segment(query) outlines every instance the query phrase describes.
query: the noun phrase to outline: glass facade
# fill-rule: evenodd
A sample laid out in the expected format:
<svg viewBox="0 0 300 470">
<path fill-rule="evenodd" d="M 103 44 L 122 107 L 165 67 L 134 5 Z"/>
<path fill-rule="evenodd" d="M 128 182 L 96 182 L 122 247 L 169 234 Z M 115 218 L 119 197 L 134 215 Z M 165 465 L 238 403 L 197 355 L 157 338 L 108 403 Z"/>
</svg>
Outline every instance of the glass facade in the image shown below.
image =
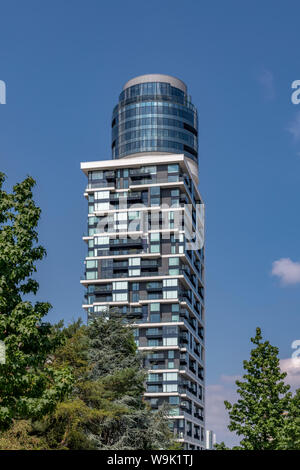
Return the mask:
<svg viewBox="0 0 300 470">
<path fill-rule="evenodd" d="M 119 102 L 113 111 L 112 122 L 112 158 L 117 159 L 132 154 L 142 152 L 155 152 L 182 153 L 197 162 L 198 156 L 198 124 L 197 111 L 186 92 L 165 82 L 148 82 L 136 84 L 124 89 L 120 95 Z"/>
</svg>

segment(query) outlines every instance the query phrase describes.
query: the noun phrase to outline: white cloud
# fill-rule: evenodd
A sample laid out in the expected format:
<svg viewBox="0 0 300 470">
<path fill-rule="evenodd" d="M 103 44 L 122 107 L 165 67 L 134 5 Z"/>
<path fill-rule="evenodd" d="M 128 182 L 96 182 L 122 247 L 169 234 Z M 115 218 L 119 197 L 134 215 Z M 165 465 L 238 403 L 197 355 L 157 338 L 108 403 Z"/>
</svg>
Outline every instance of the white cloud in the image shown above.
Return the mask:
<svg viewBox="0 0 300 470">
<path fill-rule="evenodd" d="M 268 100 L 272 100 L 275 98 L 275 94 L 274 77 L 271 71 L 267 69 L 263 69 L 259 75 L 258 78 L 259 83 L 261 84 L 263 89 L 265 98 Z"/>
<path fill-rule="evenodd" d="M 281 369 L 282 371 L 287 373 L 287 378 L 286 376 L 285 382 L 286 382 L 291 385 L 291 390 L 294 391 L 299 388 L 300 388 L 300 358 L 299 357 L 295 358 L 281 359 L 280 362 Z"/>
<path fill-rule="evenodd" d="M 296 142 L 300 140 L 300 112 L 297 113 L 296 114 L 294 120 L 290 122 L 290 123 L 287 128 L 287 129 L 291 134 Z"/>
<path fill-rule="evenodd" d="M 300 263 L 292 261 L 290 258 L 282 258 L 273 262 L 272 267 L 272 275 L 279 277 L 283 285 L 295 284 L 300 283 Z"/>
</svg>

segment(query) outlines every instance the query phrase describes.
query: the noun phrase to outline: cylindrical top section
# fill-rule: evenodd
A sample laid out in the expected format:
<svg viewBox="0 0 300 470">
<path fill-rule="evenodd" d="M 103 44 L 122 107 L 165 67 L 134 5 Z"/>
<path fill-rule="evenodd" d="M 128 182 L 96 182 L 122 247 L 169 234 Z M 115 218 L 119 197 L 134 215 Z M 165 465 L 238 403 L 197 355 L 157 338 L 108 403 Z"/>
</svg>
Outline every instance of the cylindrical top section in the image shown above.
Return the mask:
<svg viewBox="0 0 300 470">
<path fill-rule="evenodd" d="M 177 78 L 162 74 L 148 74 L 135 77 L 127 82 L 119 96 L 119 100 L 113 111 L 112 120 L 112 158 L 117 159 L 140 153 L 141 154 L 149 153 L 170 154 L 174 153 L 184 154 L 198 164 L 198 123 L 197 110 L 192 103 L 185 84 Z"/>
<path fill-rule="evenodd" d="M 187 93 L 187 87 L 184 82 L 177 78 L 169 75 L 161 74 L 147 74 L 145 75 L 141 75 L 127 81 L 123 87 L 123 91 L 124 90 L 132 86 L 143 83 L 151 83 L 155 82 L 164 83 L 168 83 L 172 86 L 179 89 L 185 93 Z"/>
</svg>

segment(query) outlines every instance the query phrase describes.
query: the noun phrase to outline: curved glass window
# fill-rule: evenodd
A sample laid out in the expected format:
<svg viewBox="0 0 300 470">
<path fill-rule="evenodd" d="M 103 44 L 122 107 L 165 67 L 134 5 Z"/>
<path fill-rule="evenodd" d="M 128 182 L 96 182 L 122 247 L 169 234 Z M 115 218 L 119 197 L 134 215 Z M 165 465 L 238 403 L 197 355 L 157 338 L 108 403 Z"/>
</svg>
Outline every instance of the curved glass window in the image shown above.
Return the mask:
<svg viewBox="0 0 300 470">
<path fill-rule="evenodd" d="M 197 162 L 198 148 L 197 132 L 198 124 L 197 111 L 187 95 L 183 91 L 173 87 L 168 83 L 152 82 L 138 84 L 123 90 L 119 98 L 119 103 L 114 109 L 112 119 L 112 158 L 121 158 L 133 153 L 154 151 L 172 153 L 183 153 Z"/>
</svg>

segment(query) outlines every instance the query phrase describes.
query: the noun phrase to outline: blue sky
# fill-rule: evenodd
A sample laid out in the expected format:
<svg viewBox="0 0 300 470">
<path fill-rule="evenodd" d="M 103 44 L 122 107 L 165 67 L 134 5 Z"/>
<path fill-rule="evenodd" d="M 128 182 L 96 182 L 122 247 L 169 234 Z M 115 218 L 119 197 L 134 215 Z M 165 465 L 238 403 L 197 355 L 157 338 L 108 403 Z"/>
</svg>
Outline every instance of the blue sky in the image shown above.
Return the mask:
<svg viewBox="0 0 300 470">
<path fill-rule="evenodd" d="M 300 2 L 244 1 L 189 1 L 115 2 L 56 0 L 50 2 L 9 0 L 1 3 L 0 58 L 0 78 L 7 84 L 7 105 L 0 105 L 0 168 L 7 174 L 7 188 L 30 173 L 37 181 L 35 197 L 43 212 L 39 228 L 40 240 L 48 251 L 48 258 L 39 264 L 38 279 L 40 283 L 39 299 L 49 300 L 54 306 L 48 319 L 56 321 L 63 317 L 67 322 L 83 314 L 81 307 L 83 291 L 79 283 L 85 250 L 81 237 L 86 228 L 86 203 L 82 195 L 86 181 L 79 168 L 80 161 L 110 159 L 110 117 L 123 83 L 137 75 L 147 73 L 165 73 L 177 76 L 186 82 L 199 113 L 200 189 L 206 203 L 207 363 L 207 382 L 213 388 L 207 390 L 211 398 L 217 393 L 215 405 L 234 378 L 242 372 L 242 360 L 248 357 L 251 336 L 259 324 L 268 339 L 280 348 L 280 357 L 284 360 L 291 358 L 291 341 L 300 338 L 300 266 L 300 225 L 298 216 L 300 173 L 300 107 L 291 103 L 291 82 L 300 78 L 298 55 Z M 209 423 L 217 429 L 219 439 L 225 436 L 217 410 Z M 274 265 L 275 275 L 271 275 L 273 263 L 283 258 L 291 260 Z"/>
</svg>

